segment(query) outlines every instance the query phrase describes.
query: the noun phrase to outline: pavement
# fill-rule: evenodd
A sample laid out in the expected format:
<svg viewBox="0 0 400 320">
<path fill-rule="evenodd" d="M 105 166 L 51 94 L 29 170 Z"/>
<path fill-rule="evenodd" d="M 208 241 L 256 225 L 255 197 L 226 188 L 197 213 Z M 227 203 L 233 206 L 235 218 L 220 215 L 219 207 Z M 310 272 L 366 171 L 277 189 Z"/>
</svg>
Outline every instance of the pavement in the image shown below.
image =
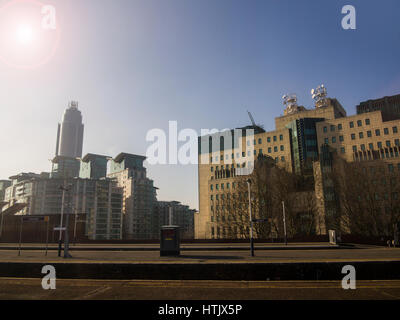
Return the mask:
<svg viewBox="0 0 400 320">
<path fill-rule="evenodd" d="M 17 250 L 0 250 L 0 262 L 25 262 L 48 263 L 131 263 L 135 264 L 148 263 L 166 264 L 171 263 L 177 264 L 196 263 L 204 264 L 211 263 L 222 263 L 226 264 L 245 263 L 294 263 L 317 262 L 337 262 L 356 261 L 360 262 L 373 261 L 400 261 L 400 248 L 392 248 L 373 246 L 359 246 L 343 248 L 333 247 L 327 246 L 323 248 L 319 245 L 311 245 L 307 247 L 302 244 L 302 250 L 298 249 L 290 250 L 285 247 L 276 245 L 273 250 L 259 250 L 263 245 L 256 244 L 255 256 L 251 258 L 249 249 L 244 246 L 239 250 L 233 248 L 228 244 L 225 246 L 226 250 L 215 250 L 210 244 L 200 246 L 198 245 L 188 245 L 182 249 L 180 257 L 160 257 L 159 250 L 92 250 L 88 249 L 83 245 L 70 248 L 70 252 L 73 258 L 67 259 L 58 257 L 56 250 L 49 250 L 46 257 L 44 250 L 30 250 L 23 247 L 20 257 Z M 124 247 L 133 248 L 154 248 L 154 245 L 127 245 Z M 107 246 L 101 245 L 100 248 L 117 248 L 114 246 Z M 194 248 L 202 248 L 202 250 L 190 250 L 189 247 Z M 217 249 L 222 246 L 216 245 Z M 79 246 L 80 250 L 76 250 Z"/>
<path fill-rule="evenodd" d="M 46 256 L 41 244 L 24 244 L 20 257 L 14 244 L 1 244 L 0 257 L 0 299 L 79 300 L 252 300 L 325 300 L 400 299 L 400 249 L 362 245 L 342 247 L 322 243 L 281 245 L 283 244 L 256 244 L 255 257 L 250 257 L 248 244 L 217 244 L 186 244 L 182 246 L 181 257 L 160 257 L 159 246 L 155 244 L 97 245 L 81 245 L 71 246 L 72 259 L 66 259 L 57 256 L 56 246 L 52 245 Z M 348 264 L 354 265 L 357 271 L 357 290 L 345 290 L 341 288 L 342 266 Z M 49 263 L 57 269 L 57 290 L 43 290 L 41 284 L 42 277 L 41 268 Z"/>
<path fill-rule="evenodd" d="M 400 281 L 357 281 L 355 290 L 343 290 L 340 281 L 208 281 L 154 281 L 144 280 L 140 281 L 90 280 L 56 280 L 56 290 L 43 290 L 41 284 L 41 279 L 0 278 L 0 300 L 6 299 L 31 300 L 169 300 L 291 300 L 381 300 L 400 300 Z"/>
<path fill-rule="evenodd" d="M 76 251 L 160 251 L 160 244 L 80 244 L 76 244 L 71 243 L 70 248 Z M 255 250 L 299 250 L 312 249 L 316 250 L 323 249 L 335 249 L 352 247 L 352 245 L 343 245 L 345 246 L 334 245 L 324 242 L 320 243 L 288 243 L 287 245 L 280 243 L 259 243 L 255 244 Z M 190 251 L 205 251 L 210 250 L 215 251 L 238 250 L 249 251 L 249 243 L 187 243 L 185 244 L 181 244 L 181 250 Z M 22 244 L 21 247 L 25 250 L 46 250 L 46 244 L 32 243 L 27 244 Z M 19 244 L 13 243 L 0 243 L 0 250 L 19 250 Z M 58 244 L 52 243 L 48 245 L 48 250 L 53 251 L 58 249 Z"/>
</svg>

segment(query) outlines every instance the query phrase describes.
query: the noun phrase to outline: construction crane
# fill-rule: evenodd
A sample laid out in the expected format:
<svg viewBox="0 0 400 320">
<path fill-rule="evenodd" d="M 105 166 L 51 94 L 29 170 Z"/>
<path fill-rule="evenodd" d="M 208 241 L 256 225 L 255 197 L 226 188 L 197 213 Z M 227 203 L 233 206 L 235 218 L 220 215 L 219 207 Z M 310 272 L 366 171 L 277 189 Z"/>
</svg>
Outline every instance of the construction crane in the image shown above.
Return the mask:
<svg viewBox="0 0 400 320">
<path fill-rule="evenodd" d="M 252 115 L 249 111 L 247 111 L 253 126 L 256 127 L 257 126 Z"/>
</svg>

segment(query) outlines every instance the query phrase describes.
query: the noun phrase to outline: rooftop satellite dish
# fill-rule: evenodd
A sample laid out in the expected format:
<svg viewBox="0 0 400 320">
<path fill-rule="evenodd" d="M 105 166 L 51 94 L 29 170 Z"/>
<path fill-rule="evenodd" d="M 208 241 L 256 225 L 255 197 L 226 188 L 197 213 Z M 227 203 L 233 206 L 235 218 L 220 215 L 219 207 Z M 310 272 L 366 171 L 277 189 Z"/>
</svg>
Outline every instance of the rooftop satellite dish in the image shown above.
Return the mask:
<svg viewBox="0 0 400 320">
<path fill-rule="evenodd" d="M 312 89 L 311 92 L 312 97 L 315 101 L 315 104 L 317 108 L 321 107 L 326 106 L 327 101 L 326 96 L 327 98 L 327 91 L 326 87 L 322 84 L 321 85 L 316 88 L 317 89 Z"/>
</svg>

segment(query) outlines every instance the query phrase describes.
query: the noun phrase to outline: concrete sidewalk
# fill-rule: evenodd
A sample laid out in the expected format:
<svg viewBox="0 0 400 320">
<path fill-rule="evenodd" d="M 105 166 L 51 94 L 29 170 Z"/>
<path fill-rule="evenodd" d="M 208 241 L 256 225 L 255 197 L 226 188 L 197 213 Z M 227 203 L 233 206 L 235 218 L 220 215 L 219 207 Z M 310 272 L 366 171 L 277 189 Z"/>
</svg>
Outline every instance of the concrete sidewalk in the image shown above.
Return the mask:
<svg viewBox="0 0 400 320">
<path fill-rule="evenodd" d="M 74 244 L 71 243 L 70 248 L 76 251 L 159 251 L 161 245 L 157 244 Z M 312 249 L 316 250 L 323 249 L 330 249 L 351 248 L 351 245 L 334 245 L 325 242 L 321 243 L 290 243 L 286 245 L 282 243 L 255 243 L 255 250 L 305 250 Z M 249 250 L 249 243 L 205 243 L 203 244 L 199 243 L 195 244 L 191 243 L 189 244 L 181 244 L 181 250 L 202 251 L 206 251 L 213 250 L 217 251 L 234 250 L 242 250 L 244 251 Z M 44 250 L 47 246 L 44 244 L 22 244 L 22 248 L 25 250 Z M 14 244 L 4 243 L 0 245 L 0 250 L 18 250 L 19 244 Z M 48 245 L 48 250 L 57 250 L 59 245 L 53 243 Z"/>
<path fill-rule="evenodd" d="M 357 281 L 357 290 L 342 290 L 341 281 L 259 281 L 255 282 L 241 281 L 169 281 L 129 280 L 125 281 L 115 280 L 110 281 L 98 280 L 75 280 L 71 279 L 57 280 L 56 290 L 42 290 L 41 279 L 12 279 L 0 278 L 0 299 L 55 300 L 149 300 L 200 300 L 204 301 L 215 300 L 301 300 L 342 299 L 346 300 L 361 299 L 400 299 L 400 281 Z M 158 306 L 153 315 L 157 316 Z M 151 316 L 151 307 L 147 311 Z"/>
<path fill-rule="evenodd" d="M 400 279 L 400 250 L 396 248 L 379 248 L 372 247 L 363 249 L 319 250 L 286 250 L 256 251 L 256 257 L 250 257 L 249 251 L 204 251 L 200 253 L 192 251 L 181 251 L 182 255 L 178 257 L 160 257 L 157 251 L 71 251 L 73 258 L 67 259 L 58 257 L 56 251 L 49 251 L 47 258 L 42 251 L 22 251 L 19 257 L 17 251 L 0 251 L 0 277 L 11 277 L 34 278 L 42 277 L 41 268 L 48 264 L 53 265 L 57 271 L 57 278 L 70 279 L 115 279 L 184 280 L 276 280 L 337 280 L 343 278 L 342 269 L 344 265 L 353 265 L 357 271 L 357 279 L 376 280 Z"/>
</svg>

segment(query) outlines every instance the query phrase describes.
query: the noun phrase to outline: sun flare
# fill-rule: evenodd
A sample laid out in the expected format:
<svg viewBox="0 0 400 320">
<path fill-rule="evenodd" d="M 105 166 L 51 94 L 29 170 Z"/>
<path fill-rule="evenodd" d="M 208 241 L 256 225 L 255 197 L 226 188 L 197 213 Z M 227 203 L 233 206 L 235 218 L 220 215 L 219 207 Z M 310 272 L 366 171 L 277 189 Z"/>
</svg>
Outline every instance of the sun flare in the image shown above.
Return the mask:
<svg viewBox="0 0 400 320">
<path fill-rule="evenodd" d="M 24 45 L 28 45 L 32 43 L 34 39 L 34 33 L 32 27 L 28 25 L 21 25 L 17 28 L 16 33 L 16 39 L 19 44 Z"/>
</svg>

